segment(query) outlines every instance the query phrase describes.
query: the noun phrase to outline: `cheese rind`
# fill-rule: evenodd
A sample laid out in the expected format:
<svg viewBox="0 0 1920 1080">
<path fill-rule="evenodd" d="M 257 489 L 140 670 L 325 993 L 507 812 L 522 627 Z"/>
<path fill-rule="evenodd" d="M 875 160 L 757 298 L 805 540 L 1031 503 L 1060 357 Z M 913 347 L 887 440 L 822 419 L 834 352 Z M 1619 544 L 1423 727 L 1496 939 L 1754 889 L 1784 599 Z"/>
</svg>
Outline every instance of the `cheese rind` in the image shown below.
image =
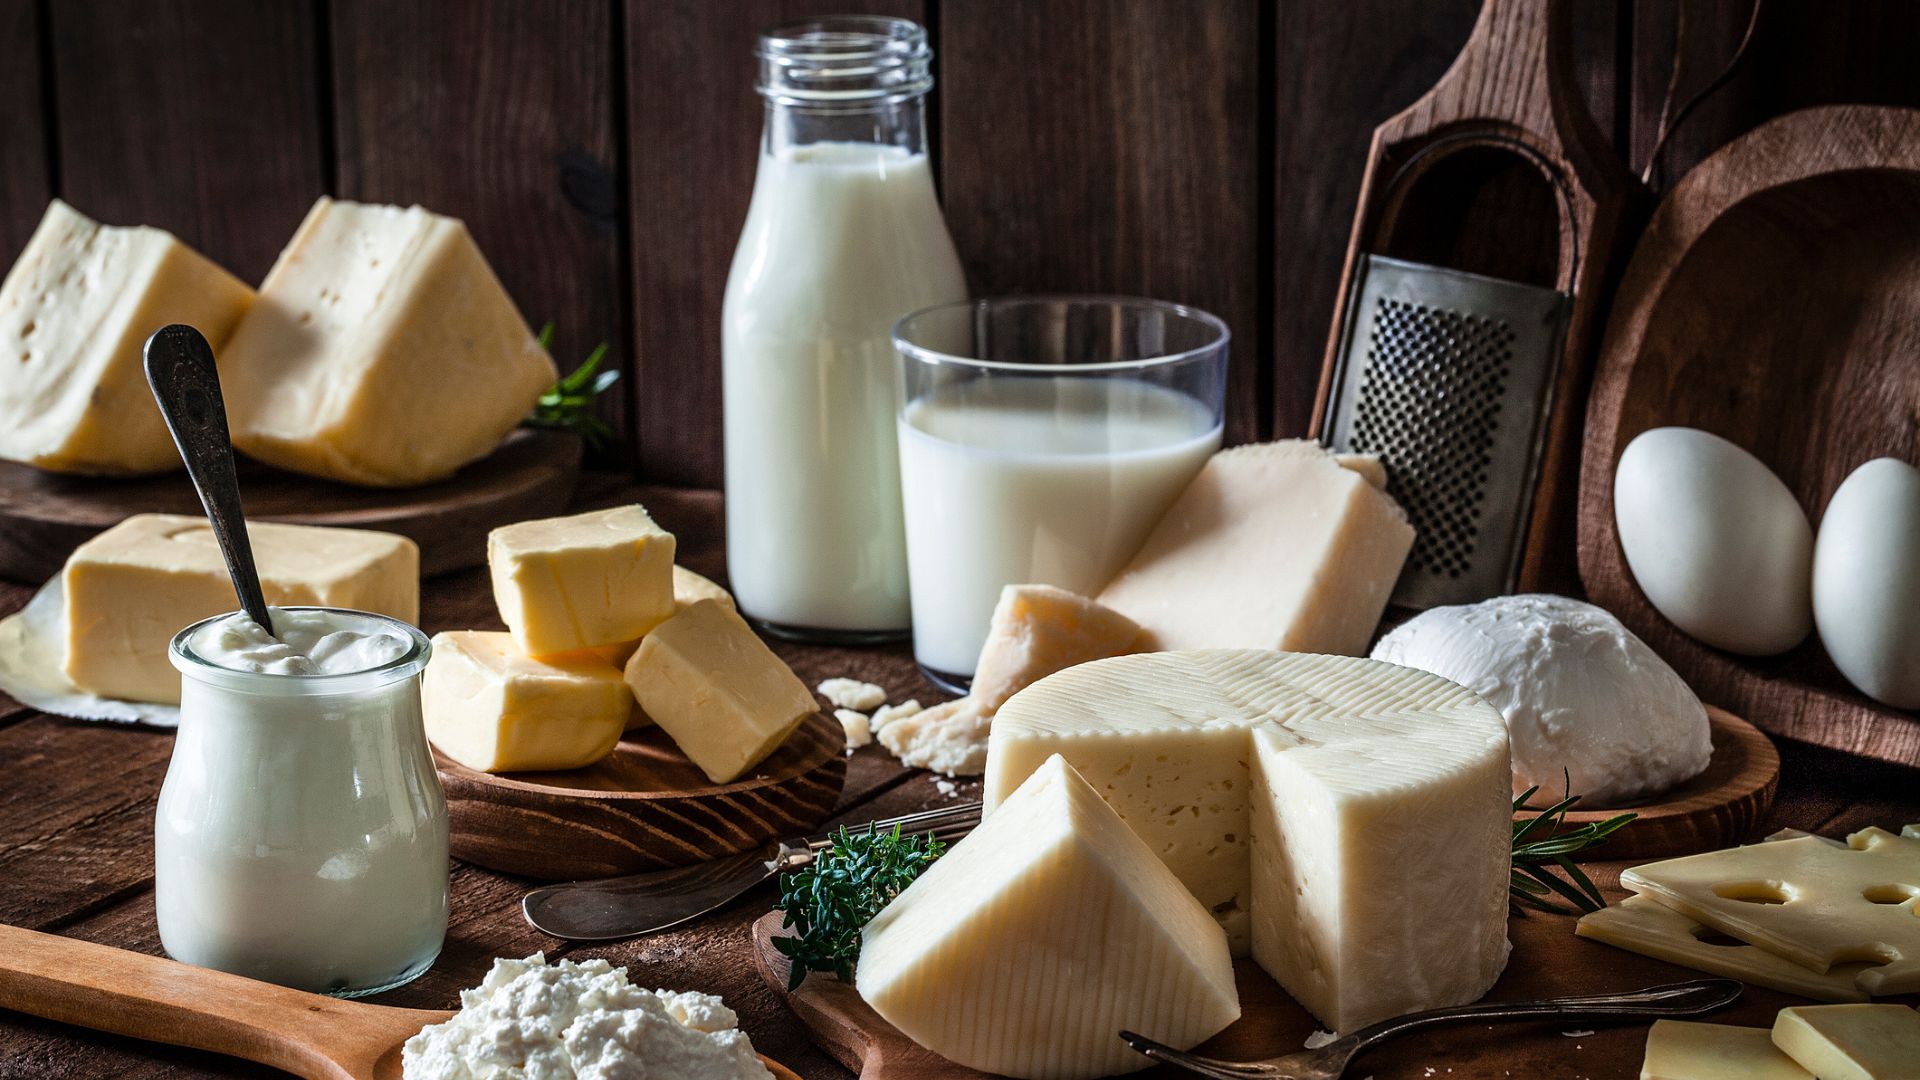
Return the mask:
<svg viewBox="0 0 1920 1080">
<path fill-rule="evenodd" d="M 1868 996 L 1856 986 L 1854 969 L 1839 966 L 1825 973 L 1815 972 L 1752 945 L 1708 943 L 1701 938 L 1715 931 L 1651 899 L 1637 895 L 1583 916 L 1575 928 L 1578 935 L 1671 963 L 1818 1000 L 1839 1002 L 1864 1001 Z"/>
<path fill-rule="evenodd" d="M 542 656 L 635 641 L 675 613 L 677 605 L 673 580 L 674 536 L 657 526 L 641 506 L 627 505 L 572 516 L 523 522 L 494 529 L 488 537 L 488 562 L 494 596 L 503 621 L 527 656 Z"/>
<path fill-rule="evenodd" d="M 1185 1050 L 1238 1019 L 1240 1010 L 1227 943 L 1219 927 L 1160 861 L 1063 759 L 1055 756 L 1040 766 L 998 811 L 928 869 L 865 927 L 856 978 L 858 992 L 879 1014 L 922 1046 L 965 1066 L 1005 1076 L 1067 1080 L 1135 1072 L 1152 1064 L 1116 1037 L 1125 1028 Z"/>
<path fill-rule="evenodd" d="M 151 514 L 132 516 L 76 548 L 63 569 L 66 645 L 65 673 L 77 688 L 106 697 L 177 704 L 181 678 L 167 658 L 172 635 L 195 622 L 239 607 L 221 552 L 204 517 Z M 413 623 L 419 618 L 419 553 L 410 538 L 376 531 L 251 522 L 247 529 L 265 597 L 274 606 L 318 605 L 371 611 Z"/>
<path fill-rule="evenodd" d="M 143 344 L 153 332 L 170 323 L 192 324 L 211 342 L 217 354 L 254 300 L 253 289 L 158 228 L 101 226 L 55 199 L 0 289 L 0 449 L 0 456 L 56 472 L 116 475 L 162 472 L 180 467 L 180 457 L 164 425 L 143 373 Z"/>
<path fill-rule="evenodd" d="M 618 667 L 590 654 L 542 659 L 524 657 L 508 634 L 483 630 L 438 633 L 432 640 L 434 650 L 421 684 L 426 733 L 436 748 L 465 766 L 487 772 L 559 770 L 585 767 L 605 757 L 618 742 L 635 703 Z"/>
<path fill-rule="evenodd" d="M 1777 1016 L 1771 1032 L 1772 1044 L 1819 1080 L 1915 1080 L 1920 1077 L 1920 1012 L 1899 1004 L 1846 1004 L 1785 1008 Z"/>
<path fill-rule="evenodd" d="M 1661 1020 L 1654 1023 L 1648 1033 L 1641 1080 L 1814 1080 L 1813 1076 L 1772 1044 L 1767 1029 L 1682 1021 Z"/>
</svg>

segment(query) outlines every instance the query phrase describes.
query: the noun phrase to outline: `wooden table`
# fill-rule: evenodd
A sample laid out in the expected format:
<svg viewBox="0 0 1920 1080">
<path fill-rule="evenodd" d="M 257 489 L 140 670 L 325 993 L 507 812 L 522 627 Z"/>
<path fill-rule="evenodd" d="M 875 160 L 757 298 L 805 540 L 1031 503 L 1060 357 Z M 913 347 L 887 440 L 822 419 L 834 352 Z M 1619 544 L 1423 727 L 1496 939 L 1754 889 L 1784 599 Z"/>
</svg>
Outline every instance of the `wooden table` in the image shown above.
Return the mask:
<svg viewBox="0 0 1920 1080">
<path fill-rule="evenodd" d="M 64 720 L 35 713 L 0 697 L 0 921 L 159 954 L 152 893 L 152 816 L 173 741 L 166 732 Z M 518 904 L 527 882 L 456 863 L 447 947 L 432 970 L 413 984 L 373 1000 L 413 1007 L 455 1008 L 458 990 L 476 984 L 496 956 L 602 957 L 629 968 L 636 983 L 718 993 L 737 1010 L 758 1048 L 808 1078 L 843 1078 L 847 1073 L 810 1044 L 803 1029 L 763 985 L 749 960 L 747 928 L 771 903 L 770 887 L 691 927 L 610 945 L 575 947 L 536 932 L 521 919 Z M 1636 1077 L 1644 1028 L 1632 1026 L 1571 1038 L 1552 1028 L 1464 1029 L 1417 1038 L 1363 1062 L 1356 1075 L 1467 1078 L 1517 1076 Z M 1868 825 L 1894 826 L 1920 820 L 1920 772 L 1783 743 L 1783 783 L 1770 829 L 1791 826 L 1837 835 Z M 0 1078 L 280 1076 L 248 1063 L 89 1032 L 0 1012 Z M 1530 917 L 1514 963 L 1596 972 L 1595 990 L 1688 976 L 1687 972 L 1572 937 L 1571 918 Z M 941 793 L 928 773 L 904 769 L 875 745 L 853 755 L 840 812 L 850 822 L 978 796 L 978 783 L 962 783 L 954 796 Z M 604 481 L 590 486 L 593 506 L 638 497 L 679 538 L 682 563 L 717 578 L 723 569 L 717 493 L 653 488 L 630 490 Z M 854 651 L 776 643 L 776 648 L 807 682 L 847 674 L 886 686 L 892 701 L 943 697 L 918 675 L 904 646 Z M 423 620 L 426 630 L 498 627 L 483 573 L 474 571 L 431 580 L 424 591 Z M 1788 998 L 1753 990 L 1726 1022 L 1761 1024 Z M 33 590 L 0 583 L 0 613 L 19 608 Z M 1513 987 L 1538 984 L 1542 972 L 1509 969 Z M 1599 864 L 1597 876 L 1613 894 L 1619 865 Z"/>
</svg>

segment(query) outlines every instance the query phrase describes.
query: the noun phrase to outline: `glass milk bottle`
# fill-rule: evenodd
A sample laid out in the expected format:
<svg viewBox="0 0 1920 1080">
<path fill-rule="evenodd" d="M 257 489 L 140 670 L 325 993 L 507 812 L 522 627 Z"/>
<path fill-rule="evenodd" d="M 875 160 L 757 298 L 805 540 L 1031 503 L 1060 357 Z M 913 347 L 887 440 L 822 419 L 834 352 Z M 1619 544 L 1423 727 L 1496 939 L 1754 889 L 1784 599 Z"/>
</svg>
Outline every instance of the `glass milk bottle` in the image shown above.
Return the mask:
<svg viewBox="0 0 1920 1080">
<path fill-rule="evenodd" d="M 913 22 L 888 17 L 838 16 L 780 26 L 759 39 L 760 89 L 767 112 L 755 189 L 725 293 L 722 333 L 728 564 L 733 592 L 742 611 L 775 634 L 848 642 L 902 636 L 911 624 L 894 415 L 898 374 L 888 332 L 898 318 L 924 306 L 966 298 L 962 269 L 939 208 L 926 152 L 924 98 L 932 85 L 926 31 Z"/>
</svg>

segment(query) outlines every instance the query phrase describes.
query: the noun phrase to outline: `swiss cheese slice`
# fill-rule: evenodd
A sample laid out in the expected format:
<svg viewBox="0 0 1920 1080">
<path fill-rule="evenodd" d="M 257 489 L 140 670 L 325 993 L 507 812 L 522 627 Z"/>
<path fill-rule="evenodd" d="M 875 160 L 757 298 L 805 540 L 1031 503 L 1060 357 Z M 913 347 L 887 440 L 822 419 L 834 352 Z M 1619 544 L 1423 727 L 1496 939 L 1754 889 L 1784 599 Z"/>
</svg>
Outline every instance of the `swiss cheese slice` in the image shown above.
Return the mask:
<svg viewBox="0 0 1920 1080">
<path fill-rule="evenodd" d="M 1004 1076 L 1064 1080 L 1133 1072 L 1152 1064 L 1117 1037 L 1124 1028 L 1185 1050 L 1235 1021 L 1240 1011 L 1226 938 L 1208 913 L 1086 782 L 1057 755 L 1041 764 L 993 815 L 921 875 L 865 928 L 856 975 L 857 989 L 874 1010 L 917 1043 L 961 1065 Z"/>
<path fill-rule="evenodd" d="M 636 704 L 619 668 L 601 657 L 587 653 L 541 659 L 525 658 L 506 632 L 461 631 L 436 634 L 421 690 L 426 733 L 435 746 L 461 764 L 486 772 L 575 769 L 597 762 L 615 747 Z"/>
<path fill-rule="evenodd" d="M 1767 1029 L 1697 1022 L 1661 1020 L 1654 1023 L 1648 1033 L 1641 1080 L 1814 1080 L 1814 1076 L 1773 1045 Z"/>
<path fill-rule="evenodd" d="M 1475 1000 L 1488 990 L 1505 964 L 1511 817 L 1507 736 L 1500 714 L 1468 690 L 1428 673 L 1358 658 L 1245 650 L 1207 650 L 1126 656 L 1079 665 L 1039 681 L 1009 700 L 994 717 L 984 797 L 990 816 L 1020 783 L 1054 753 L 1066 757 L 1228 931 L 1236 950 L 1247 951 L 1286 989 L 1333 1030 L 1348 1031 L 1394 1015 Z"/>
<path fill-rule="evenodd" d="M 1920 1013 L 1904 1005 L 1886 1003 L 1809 1006 L 1783 1009 L 1777 1016 L 1771 1034 L 1773 1044 L 1819 1080 L 1920 1080 Z"/>
<path fill-rule="evenodd" d="M 1861 965 L 1839 965 L 1824 973 L 1816 972 L 1758 947 L 1735 942 L 1712 942 L 1702 939 L 1725 936 L 1645 896 L 1634 896 L 1583 916 L 1577 925 L 1576 934 L 1663 961 L 1818 1000 L 1840 1002 L 1864 1001 L 1868 997 L 1854 982 Z"/>
</svg>

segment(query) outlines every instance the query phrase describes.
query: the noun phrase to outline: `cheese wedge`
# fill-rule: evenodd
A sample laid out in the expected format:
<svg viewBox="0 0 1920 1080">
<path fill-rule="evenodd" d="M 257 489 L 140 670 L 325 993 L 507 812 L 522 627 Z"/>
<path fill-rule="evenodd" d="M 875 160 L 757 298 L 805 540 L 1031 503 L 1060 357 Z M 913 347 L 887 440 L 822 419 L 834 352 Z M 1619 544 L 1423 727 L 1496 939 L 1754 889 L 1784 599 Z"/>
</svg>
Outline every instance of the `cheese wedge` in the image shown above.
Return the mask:
<svg viewBox="0 0 1920 1080">
<path fill-rule="evenodd" d="M 1152 1064 L 1116 1037 L 1127 1029 L 1185 1050 L 1237 1020 L 1240 1010 L 1226 938 L 1208 913 L 1062 757 L 1041 764 L 995 813 L 920 876 L 864 929 L 856 979 L 861 998 L 915 1042 L 959 1064 L 997 1075 L 1044 1080 L 1099 1077 L 1137 1071 Z"/>
<path fill-rule="evenodd" d="M 164 231 L 147 227 L 104 227 L 55 199 L 0 289 L 0 456 L 57 472 L 116 475 L 161 472 L 180 467 L 180 457 L 163 423 L 144 376 L 143 349 L 147 337 L 165 325 L 182 322 L 198 328 L 217 352 L 255 299 L 251 288 Z"/>
<path fill-rule="evenodd" d="M 238 609 L 238 601 L 210 526 L 203 517 L 150 514 L 132 516 L 76 548 L 63 569 L 66 639 L 65 675 L 80 689 L 111 698 L 168 703 L 179 702 L 180 676 L 167 657 L 172 635 L 196 621 Z M 416 623 L 419 616 L 419 558 L 417 546 L 408 538 L 379 531 L 249 522 L 248 531 L 265 598 L 274 606 L 318 605 L 360 609 Z"/>
<path fill-rule="evenodd" d="M 1771 1034 L 1773 1044 L 1819 1080 L 1920 1080 L 1920 1012 L 1899 1004 L 1845 1004 L 1785 1008 L 1777 1015 Z"/>
<path fill-rule="evenodd" d="M 992 722 L 984 799 L 990 815 L 1049 756 L 1060 753 L 1091 783 L 1226 929 L 1237 952 L 1247 951 L 1323 1023 L 1340 1032 L 1411 1011 L 1472 1001 L 1486 992 L 1505 965 L 1511 815 L 1507 737 L 1500 714 L 1468 690 L 1431 674 L 1365 659 L 1249 650 L 1209 650 L 1125 656 L 1078 665 L 1033 684 L 1002 706 Z"/>
<path fill-rule="evenodd" d="M 1343 467 L 1333 454 L 1311 441 L 1285 441 L 1226 449 L 1213 456 L 1155 528 L 1140 551 L 1096 599 L 1149 630 L 1160 649 L 1258 648 L 1357 655 L 1365 652 L 1413 542 L 1414 532 L 1401 509 L 1360 471 Z"/>
<path fill-rule="evenodd" d="M 990 714 L 1021 689 L 1045 676 L 1080 663 L 1135 651 L 1142 643 L 1142 628 L 1124 615 L 1066 589 L 1045 585 L 1006 585 L 997 602 L 970 691 L 978 706 Z"/>
<path fill-rule="evenodd" d="M 714 600 L 702 600 L 673 616 L 647 634 L 625 668 L 625 678 L 641 708 L 715 784 L 729 783 L 766 758 L 816 709 L 812 693 L 735 612 Z"/>
<path fill-rule="evenodd" d="M 320 198 L 261 285 L 258 301 L 226 346 L 221 369 L 235 445 L 252 457 L 295 471 L 371 486 L 406 486 L 438 480 L 491 451 L 558 378 L 554 367 L 461 222 L 421 209 L 359 204 Z"/>
<path fill-rule="evenodd" d="M 659 528 L 638 504 L 569 516 L 523 522 L 494 529 L 488 537 L 488 560 L 493 592 L 502 619 L 525 654 L 540 656 L 635 641 L 673 614 L 677 606 L 673 580 L 674 536 Z"/>
<path fill-rule="evenodd" d="M 1707 1023 L 1664 1020 L 1654 1022 L 1648 1034 L 1640 1080 L 1814 1080 L 1814 1076 L 1773 1045 L 1767 1029 Z"/>
<path fill-rule="evenodd" d="M 581 769 L 606 756 L 615 747 L 635 705 L 620 669 L 600 658 L 584 654 L 561 658 L 531 659 L 521 654 L 508 633 L 460 630 L 436 635 L 421 690 L 426 732 L 433 745 L 462 765 L 488 772 Z"/>
<path fill-rule="evenodd" d="M 1703 941 L 1721 934 L 1651 899 L 1637 895 L 1583 916 L 1577 924 L 1576 934 L 1633 952 L 1701 971 L 1818 1000 L 1840 1002 L 1865 1001 L 1868 995 L 1855 984 L 1860 965 L 1837 965 L 1826 973 L 1816 972 L 1751 945 Z"/>
</svg>

